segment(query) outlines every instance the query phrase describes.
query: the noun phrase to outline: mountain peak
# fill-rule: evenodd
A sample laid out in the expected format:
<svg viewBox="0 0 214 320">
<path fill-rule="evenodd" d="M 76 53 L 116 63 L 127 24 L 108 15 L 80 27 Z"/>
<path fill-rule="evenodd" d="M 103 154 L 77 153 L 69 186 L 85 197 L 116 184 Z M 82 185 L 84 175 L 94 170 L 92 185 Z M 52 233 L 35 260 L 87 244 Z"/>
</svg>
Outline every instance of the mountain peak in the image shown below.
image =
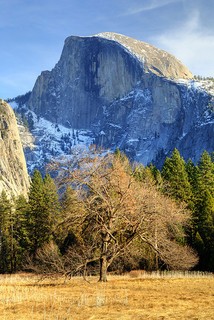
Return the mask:
<svg viewBox="0 0 214 320">
<path fill-rule="evenodd" d="M 161 166 L 165 158 L 176 147 L 186 159 L 190 158 L 197 162 L 202 150 L 213 151 L 213 139 L 208 138 L 213 136 L 214 120 L 212 94 L 208 93 L 193 80 L 189 80 L 192 76 L 188 69 L 172 55 L 141 41 L 115 33 L 108 32 L 86 37 L 79 37 L 73 36 L 67 37 L 60 59 L 52 71 L 41 73 L 36 82 L 26 106 L 38 116 L 50 121 L 56 125 L 62 125 L 71 130 L 69 138 L 61 139 L 62 147 L 67 150 L 67 140 L 71 148 L 81 141 L 80 132 L 89 132 L 94 144 L 113 150 L 117 146 L 133 159 L 147 164 L 152 162 Z M 49 144 L 45 137 L 44 142 L 46 143 L 45 150 Z M 73 138 L 75 131 L 77 138 Z"/>
<path fill-rule="evenodd" d="M 155 74 L 159 76 L 163 76 L 168 78 L 181 79 L 192 79 L 193 77 L 192 73 L 188 69 L 188 68 L 181 63 L 178 59 L 169 53 L 154 46 L 145 42 L 137 40 L 133 38 L 120 34 L 112 32 L 105 32 L 94 35 L 97 37 L 106 39 L 118 42 L 121 45 L 138 58 L 142 63 L 143 61 L 145 71 L 148 72 L 150 71 Z"/>
</svg>

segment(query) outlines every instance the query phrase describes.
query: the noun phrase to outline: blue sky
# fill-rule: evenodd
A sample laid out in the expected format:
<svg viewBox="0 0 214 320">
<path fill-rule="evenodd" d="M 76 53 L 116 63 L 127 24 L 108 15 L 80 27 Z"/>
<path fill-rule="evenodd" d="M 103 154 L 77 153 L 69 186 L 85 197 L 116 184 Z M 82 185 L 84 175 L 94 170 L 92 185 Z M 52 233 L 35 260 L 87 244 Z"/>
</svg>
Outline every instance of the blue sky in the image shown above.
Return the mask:
<svg viewBox="0 0 214 320">
<path fill-rule="evenodd" d="M 214 0 L 59 0 L 0 0 L 0 38 L 1 42 L 0 55 L 0 98 L 6 99 L 26 92 L 32 89 L 38 75 L 44 70 L 51 70 L 59 59 L 63 46 L 65 38 L 71 35 L 87 36 L 106 31 L 117 32 L 152 44 L 173 54 L 179 59 L 195 74 L 206 76 L 214 76 Z"/>
</svg>

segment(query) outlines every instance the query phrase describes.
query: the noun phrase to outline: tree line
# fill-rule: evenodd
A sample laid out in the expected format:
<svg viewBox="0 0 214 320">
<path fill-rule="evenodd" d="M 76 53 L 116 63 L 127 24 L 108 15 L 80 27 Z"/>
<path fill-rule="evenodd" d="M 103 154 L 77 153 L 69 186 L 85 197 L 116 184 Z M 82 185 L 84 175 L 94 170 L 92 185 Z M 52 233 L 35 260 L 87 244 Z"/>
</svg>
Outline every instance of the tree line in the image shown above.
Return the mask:
<svg viewBox="0 0 214 320">
<path fill-rule="evenodd" d="M 166 269 L 186 270 L 194 268 L 199 270 L 214 271 L 214 171 L 213 154 L 203 153 L 198 164 L 194 165 L 192 161 L 185 162 L 176 148 L 170 157 L 166 159 L 161 172 L 153 165 L 146 167 L 139 164 L 129 162 L 126 156 L 118 150 L 113 154 L 108 154 L 102 157 L 91 155 L 75 159 L 70 163 L 62 162 L 52 164 L 51 169 L 56 176 L 55 182 L 48 173 L 44 178 L 37 169 L 32 176 L 28 199 L 21 196 L 17 199 L 8 199 L 6 193 L 2 192 L 0 200 L 0 273 L 9 273 L 21 270 L 32 270 L 39 273 L 55 273 L 69 276 L 76 275 L 99 274 L 100 281 L 107 281 L 107 271 L 122 272 L 138 268 L 149 270 Z"/>
</svg>

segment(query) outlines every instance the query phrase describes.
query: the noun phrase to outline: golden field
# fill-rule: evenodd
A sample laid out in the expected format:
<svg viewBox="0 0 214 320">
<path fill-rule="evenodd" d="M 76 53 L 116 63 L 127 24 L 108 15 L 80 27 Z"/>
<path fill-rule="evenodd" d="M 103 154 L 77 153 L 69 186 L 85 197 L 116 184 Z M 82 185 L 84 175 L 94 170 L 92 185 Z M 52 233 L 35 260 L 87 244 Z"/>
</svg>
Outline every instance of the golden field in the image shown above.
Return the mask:
<svg viewBox="0 0 214 320">
<path fill-rule="evenodd" d="M 65 282 L 64 279 L 44 279 L 41 281 L 39 277 L 25 274 L 0 276 L 0 319 L 13 320 L 22 320 L 26 319 L 35 320 L 75 320 L 92 319 L 96 320 L 107 319 L 137 320 L 158 319 L 190 319 L 207 320 L 214 319 L 214 276 L 210 274 L 205 275 L 199 274 L 195 275 L 171 274 L 166 275 L 154 274 L 149 274 L 137 272 L 122 276 L 109 276 L 109 281 L 106 283 L 99 283 L 95 277 L 90 278 L 90 284 L 81 278 L 73 278 Z"/>
</svg>

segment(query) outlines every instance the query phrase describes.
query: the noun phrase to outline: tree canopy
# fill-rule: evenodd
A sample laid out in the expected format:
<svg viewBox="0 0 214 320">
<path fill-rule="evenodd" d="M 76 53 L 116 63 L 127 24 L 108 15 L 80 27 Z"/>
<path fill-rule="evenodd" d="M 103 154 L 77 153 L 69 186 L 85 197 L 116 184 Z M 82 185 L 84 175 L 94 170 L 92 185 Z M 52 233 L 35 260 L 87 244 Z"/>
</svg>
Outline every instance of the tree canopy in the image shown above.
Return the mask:
<svg viewBox="0 0 214 320">
<path fill-rule="evenodd" d="M 106 154 L 101 157 L 92 153 L 88 154 L 74 155 L 71 162 L 61 161 L 53 165 L 54 173 L 56 177 L 56 184 L 48 173 L 44 178 L 38 170 L 33 173 L 28 198 L 8 199 L 4 191 L 0 197 L 0 273 L 13 272 L 27 268 L 42 273 L 57 272 L 65 275 L 90 274 L 99 274 L 100 281 L 107 281 L 107 271 L 123 271 L 135 268 L 143 268 L 153 270 L 161 268 L 168 269 L 190 269 L 194 267 L 200 270 L 214 271 L 214 171 L 213 154 L 203 153 L 198 165 L 189 160 L 186 164 L 176 148 L 171 157 L 167 158 L 161 171 L 153 165 L 145 167 L 141 164 L 133 164 L 118 150 L 113 154 Z M 198 252 L 199 262 L 196 254 L 194 249 Z"/>
</svg>

